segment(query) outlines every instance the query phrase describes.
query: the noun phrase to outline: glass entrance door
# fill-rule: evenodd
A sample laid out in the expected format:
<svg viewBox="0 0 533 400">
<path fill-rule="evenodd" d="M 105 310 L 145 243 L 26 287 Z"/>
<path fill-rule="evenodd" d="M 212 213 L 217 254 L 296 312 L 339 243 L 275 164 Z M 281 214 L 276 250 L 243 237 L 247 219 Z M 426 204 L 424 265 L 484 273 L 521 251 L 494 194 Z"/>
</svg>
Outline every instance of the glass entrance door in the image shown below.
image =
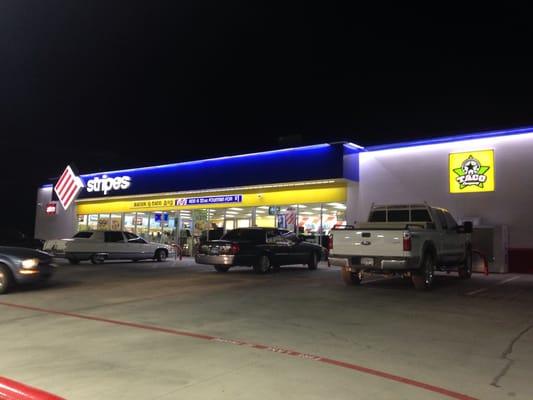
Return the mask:
<svg viewBox="0 0 533 400">
<path fill-rule="evenodd" d="M 186 256 L 192 256 L 193 241 L 192 230 L 193 224 L 193 220 L 191 211 L 187 210 L 181 210 L 176 212 L 177 234 L 177 243 L 182 250 L 182 254 Z"/>
</svg>

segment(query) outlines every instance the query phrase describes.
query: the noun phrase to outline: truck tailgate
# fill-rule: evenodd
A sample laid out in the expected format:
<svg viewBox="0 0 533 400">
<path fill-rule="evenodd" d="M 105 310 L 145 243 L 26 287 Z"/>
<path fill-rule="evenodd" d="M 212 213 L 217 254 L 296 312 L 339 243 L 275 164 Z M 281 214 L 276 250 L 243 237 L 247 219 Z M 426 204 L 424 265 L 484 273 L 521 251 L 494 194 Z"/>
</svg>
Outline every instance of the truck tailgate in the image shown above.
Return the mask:
<svg viewBox="0 0 533 400">
<path fill-rule="evenodd" d="M 338 230 L 332 231 L 333 241 L 333 248 L 330 256 L 339 255 L 376 256 L 386 256 L 400 257 L 405 255 L 403 248 L 403 230 L 388 230 L 366 229 L 356 229 L 352 230 Z"/>
</svg>

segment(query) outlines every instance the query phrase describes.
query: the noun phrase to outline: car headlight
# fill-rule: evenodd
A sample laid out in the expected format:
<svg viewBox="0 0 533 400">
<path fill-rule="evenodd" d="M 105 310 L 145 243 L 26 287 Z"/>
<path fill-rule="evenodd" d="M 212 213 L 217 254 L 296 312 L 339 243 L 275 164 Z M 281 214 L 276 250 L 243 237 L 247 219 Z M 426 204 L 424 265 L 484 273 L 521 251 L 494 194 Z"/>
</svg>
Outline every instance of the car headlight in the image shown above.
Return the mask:
<svg viewBox="0 0 533 400">
<path fill-rule="evenodd" d="M 33 259 L 26 259 L 22 261 L 22 268 L 29 269 L 36 267 L 39 263 L 39 259 L 35 258 L 31 258 Z"/>
</svg>

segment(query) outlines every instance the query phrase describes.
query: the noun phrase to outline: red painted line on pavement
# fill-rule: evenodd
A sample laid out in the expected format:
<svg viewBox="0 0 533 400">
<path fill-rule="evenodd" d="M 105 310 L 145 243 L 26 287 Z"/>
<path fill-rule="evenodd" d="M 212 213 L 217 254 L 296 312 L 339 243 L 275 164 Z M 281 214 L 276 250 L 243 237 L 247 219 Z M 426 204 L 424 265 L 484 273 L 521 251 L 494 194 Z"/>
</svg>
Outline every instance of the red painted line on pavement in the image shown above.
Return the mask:
<svg viewBox="0 0 533 400">
<path fill-rule="evenodd" d="M 99 317 L 63 311 L 54 310 L 5 302 L 0 302 L 0 305 L 27 310 L 88 320 L 152 331 L 205 340 L 218 343 L 234 345 L 269 351 L 308 360 L 322 363 L 356 371 L 425 390 L 458 400 L 479 400 L 471 396 L 401 376 L 351 363 L 328 358 L 278 347 L 225 338 L 209 335 L 177 330 L 171 328 L 167 328 Z"/>
<path fill-rule="evenodd" d="M 62 398 L 57 396 L 39 389 L 29 386 L 23 384 L 7 378 L 0 376 L 0 399 L 11 400 L 65 400 Z"/>
</svg>

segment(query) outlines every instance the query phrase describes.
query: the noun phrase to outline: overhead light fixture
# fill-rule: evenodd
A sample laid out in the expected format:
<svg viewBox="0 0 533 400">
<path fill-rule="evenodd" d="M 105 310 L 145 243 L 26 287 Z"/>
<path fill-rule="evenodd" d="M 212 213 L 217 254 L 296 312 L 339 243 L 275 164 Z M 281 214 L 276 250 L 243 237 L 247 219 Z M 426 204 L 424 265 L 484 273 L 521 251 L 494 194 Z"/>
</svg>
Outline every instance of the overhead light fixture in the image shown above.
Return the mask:
<svg viewBox="0 0 533 400">
<path fill-rule="evenodd" d="M 241 211 L 245 210 L 243 208 L 231 207 L 233 208 L 227 208 L 230 210 Z"/>
</svg>

